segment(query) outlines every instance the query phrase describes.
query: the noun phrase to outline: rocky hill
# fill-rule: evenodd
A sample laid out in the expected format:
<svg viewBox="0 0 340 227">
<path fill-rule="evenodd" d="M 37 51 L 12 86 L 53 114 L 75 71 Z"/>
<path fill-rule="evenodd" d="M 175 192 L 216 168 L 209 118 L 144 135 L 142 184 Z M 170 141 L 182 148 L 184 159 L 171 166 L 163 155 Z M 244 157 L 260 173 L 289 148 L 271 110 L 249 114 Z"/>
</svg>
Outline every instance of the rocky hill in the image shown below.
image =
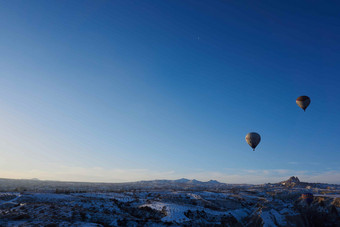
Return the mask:
<svg viewBox="0 0 340 227">
<path fill-rule="evenodd" d="M 299 179 L 300 178 L 293 176 L 291 177 L 287 180 L 277 183 L 287 187 L 295 186 L 301 184 L 302 182 L 301 183 Z"/>
</svg>

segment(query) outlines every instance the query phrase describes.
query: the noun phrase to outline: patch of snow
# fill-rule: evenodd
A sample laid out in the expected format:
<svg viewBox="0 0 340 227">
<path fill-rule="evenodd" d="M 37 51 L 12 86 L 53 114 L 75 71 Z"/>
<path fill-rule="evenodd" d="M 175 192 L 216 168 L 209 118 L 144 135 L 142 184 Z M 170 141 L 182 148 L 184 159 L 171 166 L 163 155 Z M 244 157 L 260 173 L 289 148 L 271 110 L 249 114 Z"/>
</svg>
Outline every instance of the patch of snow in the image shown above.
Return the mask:
<svg viewBox="0 0 340 227">
<path fill-rule="evenodd" d="M 171 222 L 180 223 L 191 220 L 185 216 L 184 213 L 190 209 L 190 207 L 173 204 L 154 202 L 156 203 L 142 205 L 141 207 L 145 207 L 146 206 L 156 210 L 161 211 L 165 208 L 166 214 L 166 216 L 161 219 L 164 222 Z"/>
<path fill-rule="evenodd" d="M 280 214 L 280 213 L 273 209 L 269 210 L 271 211 L 263 211 L 260 216 L 261 216 L 262 220 L 263 227 L 274 227 L 278 226 L 274 223 L 276 222 L 279 226 L 283 226 L 287 225 L 287 223 L 285 218 L 286 217 Z"/>
<path fill-rule="evenodd" d="M 134 198 L 131 197 L 131 193 L 125 193 L 127 194 L 121 193 L 76 193 L 72 195 L 75 195 L 88 198 L 94 198 L 111 199 L 115 199 L 121 202 L 130 202 L 134 201 Z"/>
<path fill-rule="evenodd" d="M 192 198 L 195 199 L 199 200 L 197 199 L 202 199 L 202 197 L 200 195 L 191 193 L 186 194 L 188 195 Z"/>
<path fill-rule="evenodd" d="M 175 205 L 173 204 L 169 206 L 166 206 L 166 214 L 167 214 L 164 218 L 160 219 L 164 222 L 171 222 L 180 223 L 185 222 L 191 220 L 185 216 L 184 213 L 184 212 L 188 211 L 187 207 Z"/>
<path fill-rule="evenodd" d="M 273 209 L 271 209 L 270 212 L 275 219 L 277 221 L 275 222 L 279 224 L 277 225 L 284 226 L 287 224 L 287 223 L 285 218 L 286 217 L 280 214 L 280 213 Z"/>
<path fill-rule="evenodd" d="M 262 221 L 263 227 L 276 227 L 277 225 L 276 226 L 273 220 L 270 212 L 262 212 L 262 214 L 260 215 L 262 219 Z"/>
<path fill-rule="evenodd" d="M 163 207 L 167 205 L 167 204 L 159 202 L 156 202 L 154 203 L 141 205 L 140 207 L 150 207 L 150 208 L 158 211 L 162 211 Z"/>
<path fill-rule="evenodd" d="M 227 213 L 231 214 L 234 218 L 235 217 L 240 223 L 242 219 L 246 217 L 250 214 L 250 210 L 245 208 L 241 209 L 233 210 Z"/>
<path fill-rule="evenodd" d="M 19 198 L 22 196 L 19 194 L 18 193 L 17 197 L 14 198 L 10 200 L 6 201 L 4 201 L 0 202 L 0 205 L 7 204 L 16 204 L 14 202 Z"/>
</svg>

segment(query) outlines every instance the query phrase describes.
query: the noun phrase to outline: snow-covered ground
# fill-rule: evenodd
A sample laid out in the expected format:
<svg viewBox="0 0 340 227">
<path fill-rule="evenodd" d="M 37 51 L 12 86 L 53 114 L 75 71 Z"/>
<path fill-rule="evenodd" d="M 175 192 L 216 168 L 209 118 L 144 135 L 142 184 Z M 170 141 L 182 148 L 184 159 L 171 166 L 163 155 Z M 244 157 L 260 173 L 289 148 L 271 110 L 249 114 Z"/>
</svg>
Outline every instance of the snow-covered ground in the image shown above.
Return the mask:
<svg viewBox="0 0 340 227">
<path fill-rule="evenodd" d="M 209 226 L 213 225 L 230 226 L 307 226 L 312 223 L 322 223 L 339 227 L 340 201 L 340 191 L 335 185 L 332 190 L 322 188 L 308 188 L 312 191 L 321 192 L 314 195 L 314 202 L 309 205 L 301 199 L 301 194 L 305 192 L 306 188 L 290 188 L 279 185 L 237 185 L 218 187 L 214 184 L 210 187 L 193 186 L 189 188 L 185 187 L 174 186 L 157 189 L 151 188 L 149 184 L 146 189 L 136 189 L 132 188 L 115 190 L 115 191 L 103 190 L 106 186 L 100 186 L 98 191 L 86 185 L 87 190 L 80 190 L 73 184 L 72 188 L 55 189 L 50 185 L 44 185 L 43 189 L 36 192 L 28 190 L 20 192 L 9 191 L 0 193 L 0 226 L 137 226 Z"/>
</svg>

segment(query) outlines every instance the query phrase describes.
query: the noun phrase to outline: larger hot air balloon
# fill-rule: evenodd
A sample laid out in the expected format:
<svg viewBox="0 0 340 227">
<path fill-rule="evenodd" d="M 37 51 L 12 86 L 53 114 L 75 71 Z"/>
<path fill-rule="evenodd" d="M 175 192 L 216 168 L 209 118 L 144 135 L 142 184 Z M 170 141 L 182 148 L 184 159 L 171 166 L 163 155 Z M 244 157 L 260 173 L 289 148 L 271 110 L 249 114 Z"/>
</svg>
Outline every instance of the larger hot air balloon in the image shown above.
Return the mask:
<svg viewBox="0 0 340 227">
<path fill-rule="evenodd" d="M 309 205 L 313 202 L 313 194 L 311 193 L 303 193 L 302 196 L 301 196 L 304 201 Z"/>
<path fill-rule="evenodd" d="M 306 109 L 309 105 L 311 101 L 309 97 L 307 96 L 301 96 L 297 98 L 296 101 L 297 105 L 305 111 Z"/>
<path fill-rule="evenodd" d="M 255 150 L 256 146 L 260 143 L 261 139 L 260 135 L 258 133 L 254 132 L 251 132 L 247 134 L 245 138 L 247 143 L 252 147 L 255 152 Z"/>
</svg>

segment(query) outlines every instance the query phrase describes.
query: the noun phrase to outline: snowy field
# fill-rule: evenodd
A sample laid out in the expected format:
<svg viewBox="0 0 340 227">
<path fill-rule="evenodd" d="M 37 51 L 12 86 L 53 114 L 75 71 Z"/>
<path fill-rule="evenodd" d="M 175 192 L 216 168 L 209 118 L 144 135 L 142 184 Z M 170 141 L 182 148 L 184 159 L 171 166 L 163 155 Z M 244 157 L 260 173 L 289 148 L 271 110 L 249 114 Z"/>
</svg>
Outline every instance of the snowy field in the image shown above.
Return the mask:
<svg viewBox="0 0 340 227">
<path fill-rule="evenodd" d="M 317 226 L 339 226 L 340 215 L 340 191 L 338 187 L 320 186 L 307 189 L 314 193 L 314 202 L 309 206 L 301 198 L 301 194 L 307 190 L 302 187 L 287 188 L 279 184 L 273 185 L 251 185 L 214 187 L 210 185 L 204 188 L 199 185 L 195 185 L 191 187 L 185 187 L 181 184 L 174 187 L 178 189 L 168 188 L 158 188 L 147 185 L 147 189 L 140 188 L 136 189 L 131 188 L 108 191 L 97 189 L 97 193 L 93 188 L 86 186 L 88 189 L 74 187 L 68 190 L 51 187 L 37 190 L 35 185 L 34 190 L 28 188 L 22 191 L 16 189 L 14 190 L 0 193 L 0 226 L 308 226 L 312 223 L 321 224 Z"/>
</svg>

